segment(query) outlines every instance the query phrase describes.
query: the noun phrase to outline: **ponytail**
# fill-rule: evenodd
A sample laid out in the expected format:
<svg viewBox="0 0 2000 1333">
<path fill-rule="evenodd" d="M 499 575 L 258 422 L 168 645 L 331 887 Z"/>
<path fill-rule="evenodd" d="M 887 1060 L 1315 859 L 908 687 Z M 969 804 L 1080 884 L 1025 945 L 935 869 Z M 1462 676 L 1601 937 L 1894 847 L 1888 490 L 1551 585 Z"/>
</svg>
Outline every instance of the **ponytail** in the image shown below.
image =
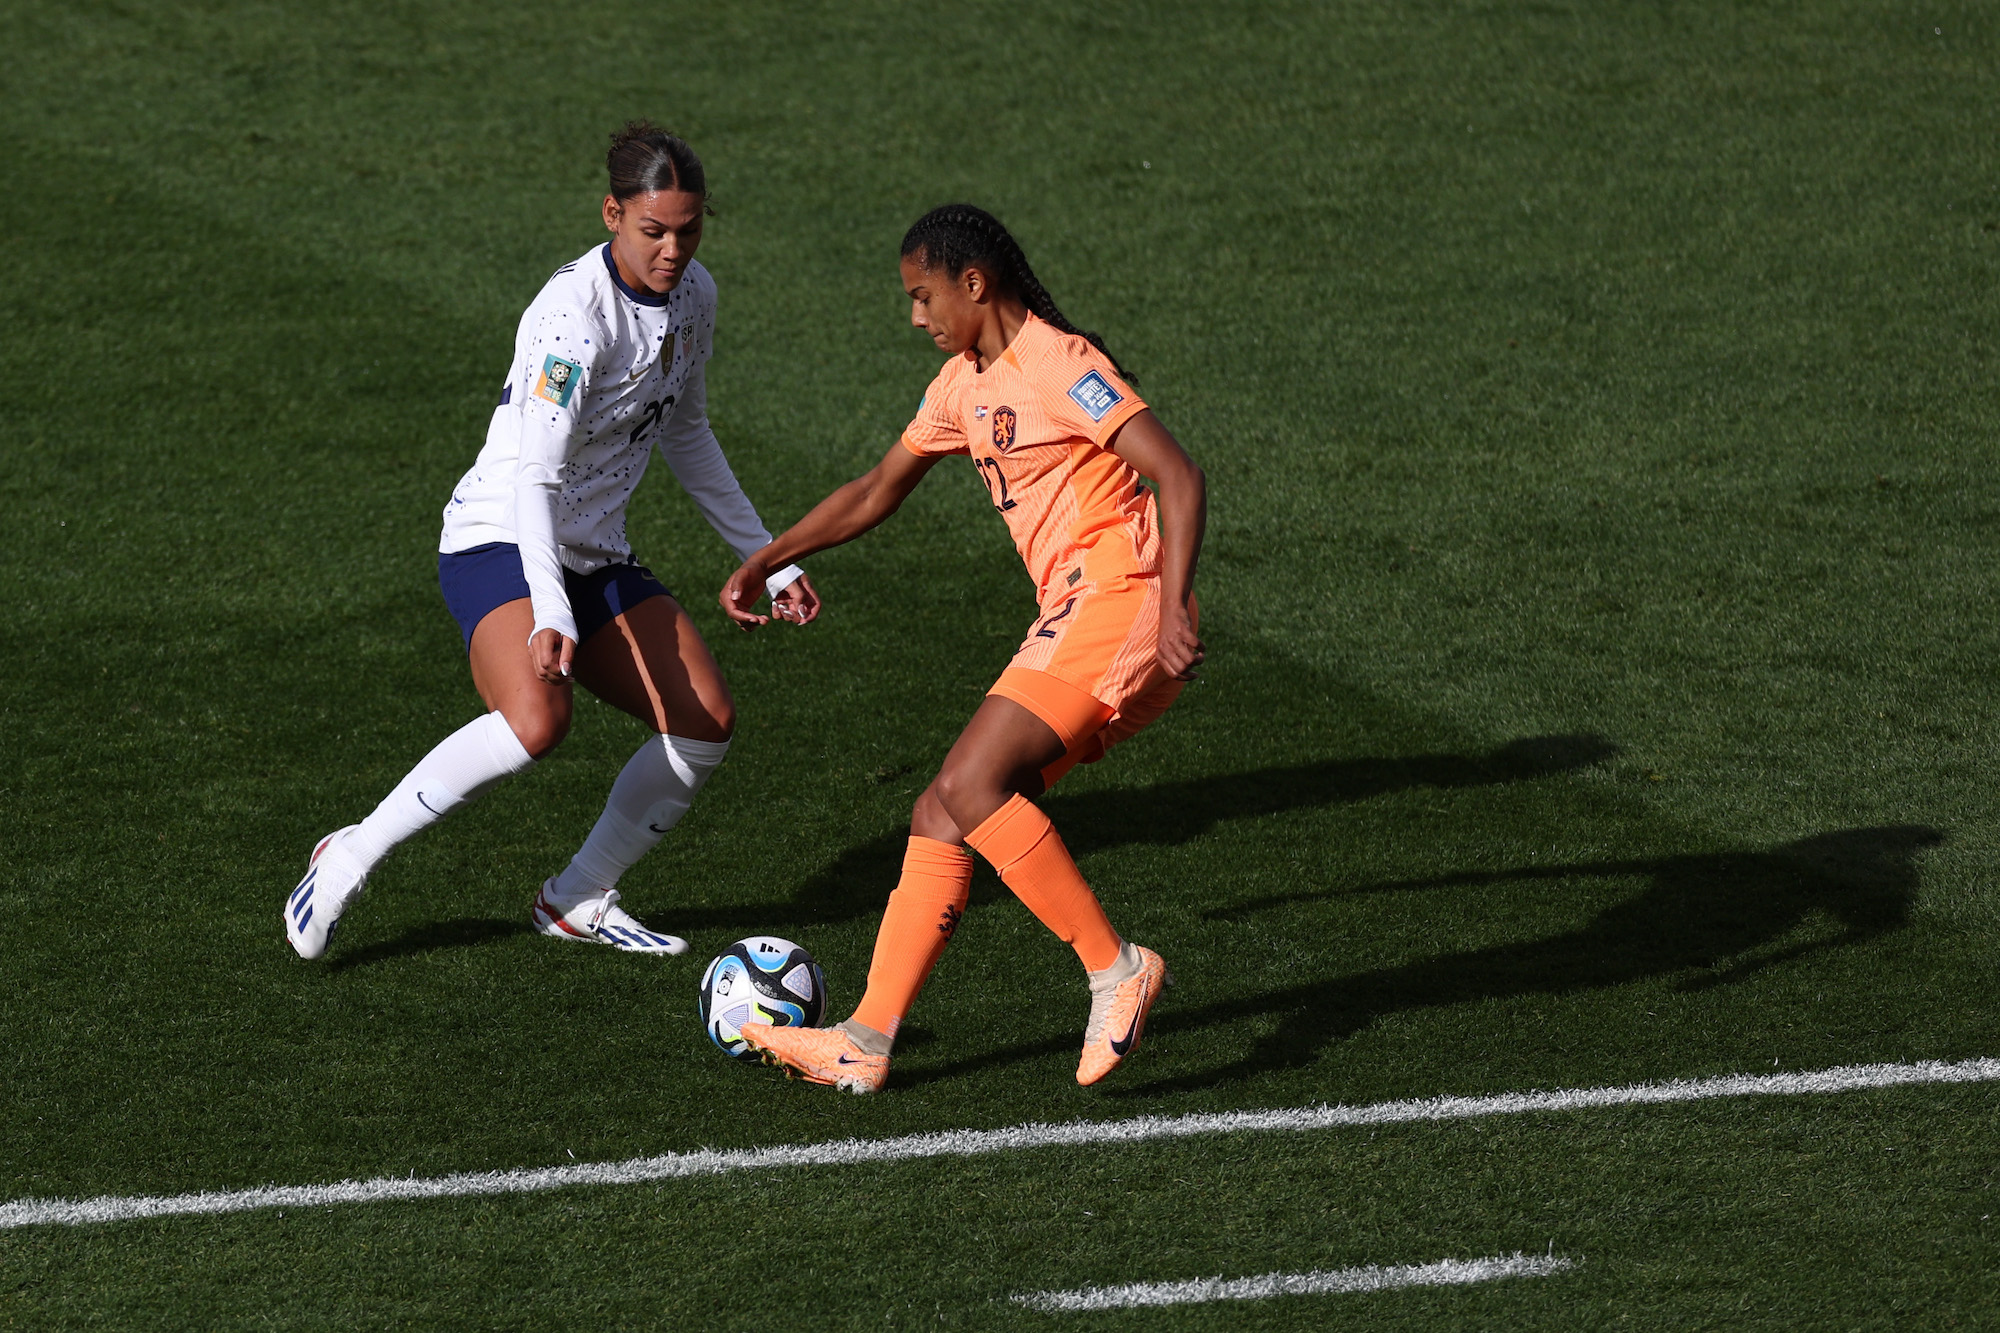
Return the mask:
<svg viewBox="0 0 2000 1333">
<path fill-rule="evenodd" d="M 703 164 L 686 141 L 646 120 L 631 121 L 613 136 L 606 163 L 609 177 L 609 193 L 621 202 L 642 194 L 657 192 L 687 192 L 702 196 L 705 212 L 708 195 Z"/>
</svg>

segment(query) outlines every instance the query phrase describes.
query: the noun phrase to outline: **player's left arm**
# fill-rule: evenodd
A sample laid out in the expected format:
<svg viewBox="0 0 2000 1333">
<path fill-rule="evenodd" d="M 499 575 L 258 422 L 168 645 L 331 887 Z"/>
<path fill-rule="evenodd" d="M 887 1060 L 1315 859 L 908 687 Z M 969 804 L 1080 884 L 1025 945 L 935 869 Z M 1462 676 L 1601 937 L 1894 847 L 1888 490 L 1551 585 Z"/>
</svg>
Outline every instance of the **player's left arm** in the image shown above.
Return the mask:
<svg viewBox="0 0 2000 1333">
<path fill-rule="evenodd" d="M 1191 680 L 1206 654 L 1194 626 L 1189 604 L 1206 522 L 1206 486 L 1204 473 L 1149 408 L 1141 410 L 1120 426 L 1103 445 L 1156 485 L 1161 525 L 1162 564 L 1161 577 L 1162 606 L 1158 650 L 1160 664 L 1176 679 Z"/>
<path fill-rule="evenodd" d="M 657 449 L 704 517 L 741 560 L 770 543 L 771 537 L 726 459 L 708 419 L 704 360 L 698 359 L 686 378 L 679 404 L 656 442 Z M 801 626 L 815 619 L 820 609 L 820 598 L 805 572 L 793 563 L 773 573 L 765 583 L 775 617 Z"/>
</svg>

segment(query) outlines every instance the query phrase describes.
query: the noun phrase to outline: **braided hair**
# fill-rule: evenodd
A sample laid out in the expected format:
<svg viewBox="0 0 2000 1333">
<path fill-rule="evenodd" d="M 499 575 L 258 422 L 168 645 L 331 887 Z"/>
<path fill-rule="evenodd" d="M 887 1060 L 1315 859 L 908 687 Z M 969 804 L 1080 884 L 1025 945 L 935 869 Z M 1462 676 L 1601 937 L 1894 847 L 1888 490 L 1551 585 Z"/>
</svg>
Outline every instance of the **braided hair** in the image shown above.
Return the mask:
<svg viewBox="0 0 2000 1333">
<path fill-rule="evenodd" d="M 956 281 L 967 267 L 976 265 L 986 270 L 1002 292 L 1017 297 L 1035 316 L 1065 334 L 1083 338 L 1107 358 L 1121 377 L 1135 385 L 1138 378 L 1118 363 L 1097 333 L 1083 330 L 1071 324 L 1036 277 L 1017 241 L 999 220 L 986 211 L 970 204 L 949 204 L 931 210 L 912 225 L 903 238 L 900 257 L 915 258 L 925 270 L 940 269 Z"/>
</svg>

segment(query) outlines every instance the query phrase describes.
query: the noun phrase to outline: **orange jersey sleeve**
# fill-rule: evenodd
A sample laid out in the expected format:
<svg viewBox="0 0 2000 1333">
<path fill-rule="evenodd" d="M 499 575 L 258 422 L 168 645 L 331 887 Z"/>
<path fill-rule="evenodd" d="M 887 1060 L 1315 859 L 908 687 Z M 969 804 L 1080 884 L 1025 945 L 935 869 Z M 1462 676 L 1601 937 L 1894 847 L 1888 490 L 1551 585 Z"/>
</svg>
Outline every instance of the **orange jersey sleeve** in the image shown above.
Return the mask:
<svg viewBox="0 0 2000 1333">
<path fill-rule="evenodd" d="M 1146 404 L 1113 368 L 1110 359 L 1081 337 L 1059 335 L 1045 341 L 1030 376 L 1050 420 L 1061 429 L 1101 446 L 1135 414 L 1146 409 Z"/>
<path fill-rule="evenodd" d="M 904 446 L 919 456 L 935 456 L 968 453 L 969 445 L 957 401 L 956 382 L 962 375 L 967 359 L 961 356 L 948 361 L 932 382 L 902 438 Z"/>
</svg>

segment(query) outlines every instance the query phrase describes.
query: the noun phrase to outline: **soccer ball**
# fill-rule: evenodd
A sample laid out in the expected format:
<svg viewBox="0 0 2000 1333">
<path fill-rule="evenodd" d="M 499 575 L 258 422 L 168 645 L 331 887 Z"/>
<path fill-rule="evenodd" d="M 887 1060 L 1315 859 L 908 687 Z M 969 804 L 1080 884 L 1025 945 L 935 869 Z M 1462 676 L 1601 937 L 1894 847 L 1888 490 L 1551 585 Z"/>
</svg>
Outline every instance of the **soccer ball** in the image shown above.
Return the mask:
<svg viewBox="0 0 2000 1333">
<path fill-rule="evenodd" d="M 737 1059 L 756 1059 L 756 1054 L 739 1035 L 740 1025 L 751 1020 L 779 1026 L 818 1027 L 825 1011 L 825 987 L 822 969 L 807 950 L 788 940 L 769 936 L 754 936 L 736 942 L 709 964 L 701 979 L 699 1008 L 703 1026 L 717 1047 Z"/>
</svg>

